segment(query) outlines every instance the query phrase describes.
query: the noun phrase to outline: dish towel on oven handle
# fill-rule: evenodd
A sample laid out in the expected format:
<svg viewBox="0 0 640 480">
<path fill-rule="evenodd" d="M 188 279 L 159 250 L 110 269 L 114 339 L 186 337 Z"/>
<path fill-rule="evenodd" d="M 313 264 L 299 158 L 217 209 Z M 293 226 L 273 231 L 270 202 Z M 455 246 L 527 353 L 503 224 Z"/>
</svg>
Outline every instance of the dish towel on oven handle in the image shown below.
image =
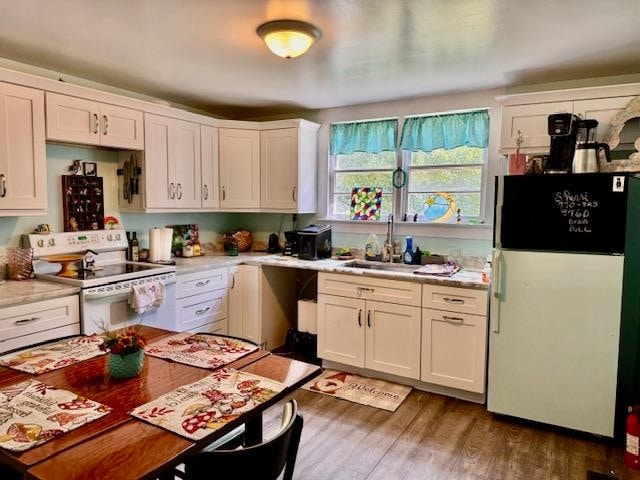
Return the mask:
<svg viewBox="0 0 640 480">
<path fill-rule="evenodd" d="M 159 281 L 150 281 L 137 285 L 133 285 L 130 295 L 129 302 L 131 306 L 137 313 L 141 314 L 153 308 L 155 308 L 161 305 L 165 302 L 165 284 Z"/>
</svg>

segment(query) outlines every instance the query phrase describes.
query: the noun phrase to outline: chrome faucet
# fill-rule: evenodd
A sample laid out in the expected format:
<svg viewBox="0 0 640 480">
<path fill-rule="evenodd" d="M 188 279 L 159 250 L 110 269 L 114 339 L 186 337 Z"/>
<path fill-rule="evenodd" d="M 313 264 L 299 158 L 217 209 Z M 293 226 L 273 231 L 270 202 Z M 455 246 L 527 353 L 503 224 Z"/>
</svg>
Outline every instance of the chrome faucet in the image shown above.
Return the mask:
<svg viewBox="0 0 640 480">
<path fill-rule="evenodd" d="M 388 218 L 387 225 L 387 237 L 384 246 L 384 261 L 389 261 L 387 262 L 393 263 L 394 251 L 394 239 L 393 241 L 394 233 L 394 219 L 393 214 L 390 214 Z"/>
</svg>

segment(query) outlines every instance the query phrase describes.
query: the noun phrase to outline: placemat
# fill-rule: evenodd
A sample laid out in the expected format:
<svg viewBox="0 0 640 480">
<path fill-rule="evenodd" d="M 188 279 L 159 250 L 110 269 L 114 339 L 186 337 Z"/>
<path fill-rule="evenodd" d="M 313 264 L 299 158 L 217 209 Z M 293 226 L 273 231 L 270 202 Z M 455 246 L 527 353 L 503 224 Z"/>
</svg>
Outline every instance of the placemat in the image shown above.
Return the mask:
<svg viewBox="0 0 640 480">
<path fill-rule="evenodd" d="M 0 389 L 0 447 L 14 451 L 24 451 L 99 418 L 107 414 L 111 411 L 110 407 L 77 395 L 72 392 L 54 387 L 35 380 L 31 380 Z"/>
<path fill-rule="evenodd" d="M 301 387 L 306 390 L 347 400 L 357 403 L 394 412 L 411 392 L 412 387 L 402 385 L 378 379 L 365 377 L 345 372 L 330 370 L 326 370 L 319 376 Z"/>
<path fill-rule="evenodd" d="M 129 413 L 133 416 L 192 440 L 199 440 L 258 405 L 269 400 L 286 387 L 283 383 L 229 368 L 223 368 L 198 381 L 181 387 L 133 410 Z"/>
<path fill-rule="evenodd" d="M 88 336 L 80 336 L 11 353 L 0 357 L 0 365 L 33 374 L 39 374 L 77 363 L 107 353 L 99 349 L 104 339 L 100 336 L 95 334 Z"/>
<path fill-rule="evenodd" d="M 214 369 L 232 362 L 258 349 L 256 345 L 238 339 L 213 335 L 185 333 L 181 333 L 146 346 L 144 350 L 146 354 L 202 368 Z"/>
</svg>

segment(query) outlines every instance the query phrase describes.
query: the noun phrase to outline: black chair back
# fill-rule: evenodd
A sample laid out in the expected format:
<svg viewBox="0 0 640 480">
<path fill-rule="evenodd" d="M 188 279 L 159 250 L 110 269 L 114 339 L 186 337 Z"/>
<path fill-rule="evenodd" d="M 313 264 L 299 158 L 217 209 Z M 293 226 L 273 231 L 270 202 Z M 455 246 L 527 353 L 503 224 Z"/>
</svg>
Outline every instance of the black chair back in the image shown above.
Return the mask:
<svg viewBox="0 0 640 480">
<path fill-rule="evenodd" d="M 238 478 L 239 473 L 244 478 L 258 478 L 262 480 L 276 480 L 284 469 L 283 480 L 292 480 L 303 423 L 303 418 L 298 412 L 296 400 L 290 400 L 285 408 L 291 408 L 291 414 L 288 421 L 274 437 L 258 445 L 232 450 L 217 450 L 200 452 L 185 461 L 185 478 L 190 480 L 211 479 L 213 474 L 218 478 Z"/>
</svg>

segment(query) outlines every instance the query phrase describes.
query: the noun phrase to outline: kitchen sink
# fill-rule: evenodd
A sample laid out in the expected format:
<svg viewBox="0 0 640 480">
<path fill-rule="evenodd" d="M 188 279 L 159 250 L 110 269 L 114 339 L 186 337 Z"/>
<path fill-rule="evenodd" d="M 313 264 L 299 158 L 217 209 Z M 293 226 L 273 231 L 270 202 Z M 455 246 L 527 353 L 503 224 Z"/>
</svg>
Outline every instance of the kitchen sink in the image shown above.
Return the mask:
<svg viewBox="0 0 640 480">
<path fill-rule="evenodd" d="M 374 270 L 389 271 L 407 273 L 412 273 L 420 267 L 417 265 L 410 265 L 399 263 L 392 263 L 361 260 L 357 260 L 348 262 L 343 265 L 345 267 Z"/>
</svg>

